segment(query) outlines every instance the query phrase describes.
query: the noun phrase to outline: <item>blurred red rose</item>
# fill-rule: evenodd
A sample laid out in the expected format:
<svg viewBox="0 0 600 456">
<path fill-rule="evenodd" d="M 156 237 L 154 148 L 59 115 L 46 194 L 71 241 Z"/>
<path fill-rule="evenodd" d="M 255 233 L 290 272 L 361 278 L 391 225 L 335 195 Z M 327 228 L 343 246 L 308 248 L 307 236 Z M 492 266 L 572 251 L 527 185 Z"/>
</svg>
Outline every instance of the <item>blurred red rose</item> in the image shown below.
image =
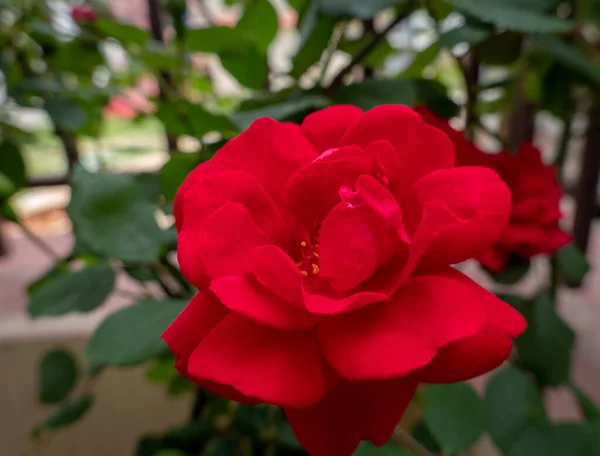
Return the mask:
<svg viewBox="0 0 600 456">
<path fill-rule="evenodd" d="M 99 19 L 99 15 L 96 11 L 92 5 L 86 4 L 82 4 L 78 5 L 74 5 L 71 10 L 71 15 L 74 21 L 78 23 L 82 23 L 91 22 L 95 21 Z"/>
<path fill-rule="evenodd" d="M 135 117 L 137 113 L 135 109 L 125 96 L 116 95 L 112 96 L 108 104 L 103 108 L 103 112 L 106 117 L 118 118 L 125 119 L 131 119 Z"/>
<path fill-rule="evenodd" d="M 217 394 L 245 403 L 264 402 L 284 407 L 291 425 L 301 443 L 312 456 L 350 456 L 362 439 L 381 445 L 388 440 L 420 382 L 445 383 L 473 378 L 498 366 L 510 355 L 512 339 L 525 329 L 524 319 L 512 308 L 450 266 L 482 253 L 497 241 L 510 215 L 510 191 L 493 170 L 481 167 L 454 168 L 454 147 L 443 132 L 424 123 L 419 115 L 405 106 L 387 105 L 364 112 L 352 106 L 335 106 L 309 115 L 301 126 L 261 118 L 190 174 L 179 191 L 174 208 L 179 237 L 178 259 L 187 278 L 201 291 L 162 336 L 176 355 L 176 367 L 187 377 Z"/>
<path fill-rule="evenodd" d="M 513 256 L 523 259 L 528 259 L 541 254 L 552 254 L 570 242 L 572 237 L 560 229 L 559 222 L 562 216 L 559 206 L 562 192 L 557 180 L 555 168 L 544 164 L 539 150 L 530 143 L 523 143 L 515 154 L 505 153 L 489 154 L 482 151 L 464 137 L 463 133 L 454 130 L 446 120 L 438 117 L 426 108 L 416 109 L 426 122 L 446 132 L 456 147 L 456 166 L 486 166 L 495 170 L 508 185 L 512 194 L 512 209 L 509 224 L 497 243 L 477 258 L 484 267 L 495 273 L 502 271 Z"/>
</svg>

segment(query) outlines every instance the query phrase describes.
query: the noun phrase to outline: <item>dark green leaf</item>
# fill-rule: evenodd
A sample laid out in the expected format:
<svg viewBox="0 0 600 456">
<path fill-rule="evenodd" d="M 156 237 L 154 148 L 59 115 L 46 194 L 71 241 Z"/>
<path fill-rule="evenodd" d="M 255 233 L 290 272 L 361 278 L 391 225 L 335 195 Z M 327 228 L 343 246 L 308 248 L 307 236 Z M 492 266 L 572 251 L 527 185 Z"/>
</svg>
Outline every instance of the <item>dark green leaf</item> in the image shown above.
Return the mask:
<svg viewBox="0 0 600 456">
<path fill-rule="evenodd" d="M 226 116 L 218 114 L 214 114 L 204 109 L 203 105 L 197 104 L 188 104 L 187 109 L 188 116 L 193 130 L 186 134 L 200 137 L 209 132 L 234 132 L 235 128 L 231 121 Z"/>
<path fill-rule="evenodd" d="M 489 36 L 491 32 L 486 28 L 469 25 L 465 25 L 460 27 L 455 28 L 443 33 L 440 38 L 439 42 L 439 46 L 451 48 L 459 44 L 464 43 L 472 45 L 479 43 Z"/>
<path fill-rule="evenodd" d="M 90 395 L 85 395 L 65 403 L 57 411 L 52 414 L 42 423 L 35 428 L 33 432 L 34 435 L 38 435 L 45 430 L 53 430 L 70 426 L 82 418 L 90 408 L 93 402 L 93 397 Z"/>
<path fill-rule="evenodd" d="M 336 103 L 351 104 L 367 110 L 379 105 L 392 103 L 395 104 L 403 104 L 409 106 L 414 106 L 417 94 L 414 86 L 411 81 L 403 80 L 380 80 L 370 79 L 357 84 L 341 87 L 336 98 Z"/>
<path fill-rule="evenodd" d="M 267 81 L 268 71 L 268 64 L 266 56 L 262 54 L 253 46 L 242 51 L 234 52 L 223 52 L 219 53 L 222 66 L 242 85 L 251 89 L 259 89 L 263 87 Z"/>
<path fill-rule="evenodd" d="M 172 397 L 176 397 L 186 392 L 193 390 L 195 387 L 194 383 L 193 383 L 181 375 L 177 374 L 169 381 L 168 388 L 168 395 Z"/>
<path fill-rule="evenodd" d="M 371 19 L 380 11 L 386 8 L 391 7 L 397 4 L 398 0 L 319 0 L 319 9 L 326 15 L 337 17 L 356 17 L 362 19 Z"/>
<path fill-rule="evenodd" d="M 353 456 L 413 456 L 413 453 L 409 451 L 392 444 L 387 444 L 379 448 L 374 445 L 370 442 L 362 442 L 353 454 Z"/>
<path fill-rule="evenodd" d="M 8 197 L 15 191 L 26 186 L 27 182 L 25 166 L 19 147 L 11 142 L 3 141 L 0 145 L 0 175 L 4 175 L 7 180 L 7 187 L 6 191 L 0 191 L 0 196 Z"/>
<path fill-rule="evenodd" d="M 300 47 L 292 61 L 293 65 L 291 73 L 293 77 L 298 78 L 310 67 L 319 61 L 329 42 L 337 21 L 331 18 L 323 16 L 318 16 L 315 20 L 314 26 L 312 27 L 305 40 L 301 42 Z"/>
<path fill-rule="evenodd" d="M 238 29 L 225 26 L 214 26 L 211 27 L 188 30 L 186 37 L 186 48 L 191 52 L 221 53 L 224 52 L 243 53 L 244 50 L 255 46 L 253 40 L 243 35 L 243 31 Z"/>
<path fill-rule="evenodd" d="M 76 130 L 85 126 L 87 122 L 87 112 L 75 101 L 64 98 L 52 98 L 46 103 L 45 108 L 55 126 L 70 130 Z"/>
<path fill-rule="evenodd" d="M 115 312 L 103 321 L 90 340 L 86 349 L 86 357 L 90 362 L 120 366 L 127 366 L 141 364 L 165 352 L 167 347 L 161 338 L 161 334 L 183 309 L 186 303 L 183 301 L 169 300 L 167 301 L 141 301 L 131 306 Z"/>
<path fill-rule="evenodd" d="M 440 49 L 438 43 L 433 43 L 428 47 L 415 55 L 414 59 L 411 64 L 402 74 L 403 77 L 408 79 L 411 78 L 418 78 L 422 77 L 423 70 L 431 64 L 437 57 L 439 53 Z"/>
<path fill-rule="evenodd" d="M 267 49 L 277 33 L 278 25 L 278 17 L 275 10 L 269 1 L 256 1 L 247 5 L 241 18 L 235 28 L 246 37 L 254 42 L 259 50 L 266 54 Z"/>
<path fill-rule="evenodd" d="M 557 252 L 556 257 L 559 267 L 567 274 L 569 278 L 578 281 L 583 280 L 589 269 L 589 264 L 583 252 L 573 244 L 567 245 L 569 246 L 564 247 Z"/>
<path fill-rule="evenodd" d="M 145 45 L 150 38 L 150 33 L 133 25 L 116 22 L 105 19 L 101 19 L 95 22 L 94 21 L 94 26 L 100 31 L 106 35 L 119 41 L 125 45 L 134 44 L 141 45 Z"/>
<path fill-rule="evenodd" d="M 524 261 L 518 261 L 513 263 L 509 263 L 506 268 L 502 271 L 497 273 L 489 273 L 495 281 L 501 284 L 510 285 L 514 284 L 522 280 L 527 274 L 530 267 L 530 263 L 529 259 Z"/>
<path fill-rule="evenodd" d="M 547 421 L 546 414 L 540 392 L 533 381 L 524 371 L 508 365 L 495 374 L 487 386 L 485 401 L 488 429 L 494 442 L 506 453 L 520 433 L 529 427 Z"/>
<path fill-rule="evenodd" d="M 542 424 L 525 430 L 515 441 L 507 455 L 509 456 L 597 456 L 600 449 L 600 425 L 582 424 L 568 423 L 570 424 Z"/>
<path fill-rule="evenodd" d="M 577 74 L 573 74 L 569 69 L 559 64 L 554 62 L 548 70 L 544 73 L 542 81 L 541 105 L 543 109 L 547 110 L 555 116 L 559 118 L 564 118 L 567 113 L 572 108 L 571 99 L 571 89 L 579 77 Z"/>
<path fill-rule="evenodd" d="M 163 166 L 160 173 L 160 179 L 162 188 L 162 192 L 167 201 L 173 201 L 179 188 L 187 176 L 200 162 L 198 154 L 174 154 Z"/>
<path fill-rule="evenodd" d="M 41 404 L 55 404 L 63 401 L 73 389 L 77 382 L 79 373 L 76 360 L 68 351 L 61 349 L 57 349 L 46 353 L 43 357 L 39 365 L 38 384 L 38 399 Z"/>
<path fill-rule="evenodd" d="M 460 107 L 449 98 L 446 87 L 438 81 L 425 79 L 414 79 L 412 82 L 417 92 L 417 98 L 416 105 L 424 104 L 441 117 L 448 119 L 457 115 Z"/>
<path fill-rule="evenodd" d="M 316 95 L 304 95 L 300 96 L 294 96 L 284 101 L 273 100 L 274 104 L 262 106 L 255 109 L 239 111 L 232 115 L 232 120 L 239 130 L 245 130 L 253 121 L 260 117 L 269 117 L 280 121 L 289 120 L 298 114 L 302 114 L 312 110 L 322 108 L 328 106 L 329 102 L 326 98 Z"/>
<path fill-rule="evenodd" d="M 45 316 L 57 316 L 72 312 L 88 312 L 101 305 L 112 291 L 115 283 L 115 272 L 108 263 L 100 263 L 87 266 L 78 272 L 63 272 L 50 280 L 45 282 L 30 295 L 28 309 L 29 315 L 33 318 Z"/>
<path fill-rule="evenodd" d="M 523 38 L 522 34 L 512 31 L 505 31 L 489 37 L 481 42 L 477 43 L 474 47 L 475 51 L 481 62 L 490 65 L 508 65 L 516 61 L 521 57 Z"/>
<path fill-rule="evenodd" d="M 510 4 L 512 6 L 522 8 L 533 11 L 546 12 L 557 6 L 560 0 L 505 0 L 506 4 Z"/>
<path fill-rule="evenodd" d="M 516 344 L 518 351 L 518 359 L 520 364 L 535 373 L 539 381 L 544 385 L 557 385 L 567 382 L 570 376 L 571 353 L 575 337 L 571 328 L 563 321 L 557 313 L 551 298 L 547 292 L 542 292 L 535 297 L 530 306 L 525 308 L 524 314 L 528 323 L 525 333 L 516 340 Z"/>
<path fill-rule="evenodd" d="M 431 385 L 426 390 L 423 404 L 424 420 L 444 452 L 449 454 L 465 450 L 475 443 L 485 431 L 485 416 L 483 404 L 473 389 L 466 382 L 447 385 Z"/>
<path fill-rule="evenodd" d="M 383 39 L 368 55 L 364 60 L 364 64 L 368 67 L 375 68 L 382 67 L 386 59 L 389 55 L 395 52 L 394 48 L 392 47 L 387 39 Z M 340 43 L 338 47 L 340 50 L 348 53 L 353 56 L 358 54 L 372 39 L 371 37 L 364 36 L 360 39 L 354 40 L 345 40 Z"/>
<path fill-rule="evenodd" d="M 582 412 L 586 420 L 600 422 L 600 410 L 593 402 L 589 396 L 576 386 L 571 384 L 570 387 L 573 392 L 574 393 Z"/>
<path fill-rule="evenodd" d="M 520 6 L 503 2 L 498 2 L 491 0 L 447 0 L 461 12 L 480 20 L 507 29 L 521 32 L 532 33 L 555 33 L 566 32 L 570 30 L 574 27 L 575 23 L 571 21 L 553 16 L 544 14 L 537 11 Z"/>
<path fill-rule="evenodd" d="M 179 375 L 174 366 L 175 360 L 173 356 L 165 356 L 157 359 L 150 365 L 145 374 L 146 379 L 153 383 L 165 383 L 169 382 Z"/>
<path fill-rule="evenodd" d="M 424 422 L 425 421 L 421 421 L 416 425 L 414 426 L 411 433 L 414 438 L 432 453 L 440 453 L 441 449 L 439 444 L 431 433 L 431 432 Z"/>
<path fill-rule="evenodd" d="M 116 257 L 128 262 L 152 262 L 158 257 L 163 239 L 163 234 L 157 224 L 154 214 L 154 205 L 148 201 L 143 189 L 133 176 L 127 175 L 88 173 L 83 167 L 77 167 L 72 178 L 72 195 L 68 210 L 73 226 L 76 238 L 92 248 L 97 253 L 111 257 Z"/>
<path fill-rule="evenodd" d="M 151 268 L 150 266 L 140 265 L 134 266 L 125 266 L 124 269 L 125 272 L 134 279 L 141 282 L 152 281 L 157 280 L 157 276 L 155 272 Z"/>
<path fill-rule="evenodd" d="M 156 203 L 160 196 L 161 190 L 160 177 L 158 173 L 141 173 L 139 174 L 135 174 L 134 177 L 137 182 L 143 190 L 146 198 L 150 203 Z"/>
<path fill-rule="evenodd" d="M 139 59 L 152 70 L 170 70 L 181 64 L 179 55 L 172 50 L 159 46 L 147 46 L 142 49 Z"/>
</svg>

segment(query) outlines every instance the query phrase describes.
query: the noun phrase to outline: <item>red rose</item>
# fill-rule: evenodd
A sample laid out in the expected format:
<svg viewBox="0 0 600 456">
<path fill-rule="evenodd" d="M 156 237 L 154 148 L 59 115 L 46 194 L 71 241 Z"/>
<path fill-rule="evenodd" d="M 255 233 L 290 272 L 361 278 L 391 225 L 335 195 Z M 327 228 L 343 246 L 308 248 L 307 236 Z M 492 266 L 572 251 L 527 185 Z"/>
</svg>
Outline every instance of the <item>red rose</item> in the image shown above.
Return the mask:
<svg viewBox="0 0 600 456">
<path fill-rule="evenodd" d="M 71 10 L 71 15 L 74 21 L 78 23 L 82 23 L 91 22 L 95 21 L 99 19 L 99 15 L 96 11 L 92 5 L 86 4 L 82 4 L 78 5 L 74 5 Z"/>
<path fill-rule="evenodd" d="M 552 254 L 570 242 L 572 238 L 560 229 L 559 222 L 562 217 L 559 206 L 562 192 L 557 180 L 554 167 L 543 164 L 540 151 L 530 143 L 523 143 L 515 154 L 505 153 L 489 154 L 482 151 L 464 137 L 463 133 L 454 130 L 447 121 L 436 116 L 424 107 L 416 109 L 426 122 L 446 132 L 456 147 L 456 166 L 486 166 L 495 170 L 508 185 L 512 194 L 512 209 L 508 226 L 496 244 L 477 258 L 482 265 L 492 272 L 500 272 L 505 268 L 510 258 L 514 256 L 526 259 L 542 254 Z"/>
<path fill-rule="evenodd" d="M 444 133 L 424 123 L 413 109 L 389 104 L 364 112 L 352 106 L 336 106 L 309 115 L 301 126 L 262 118 L 225 146 L 212 159 L 192 172 L 180 189 L 174 207 L 179 237 L 179 259 L 183 272 L 201 291 L 163 335 L 176 356 L 178 369 L 190 379 L 216 393 L 244 403 L 264 402 L 284 407 L 290 423 L 301 442 L 312 456 L 350 456 L 361 439 L 383 445 L 400 419 L 419 382 L 444 383 L 473 378 L 496 367 L 510 355 L 512 339 L 523 331 L 526 323 L 515 310 L 450 266 L 477 255 L 495 242 L 506 225 L 510 211 L 510 191 L 491 169 L 474 167 L 454 168 L 453 146 Z"/>
</svg>

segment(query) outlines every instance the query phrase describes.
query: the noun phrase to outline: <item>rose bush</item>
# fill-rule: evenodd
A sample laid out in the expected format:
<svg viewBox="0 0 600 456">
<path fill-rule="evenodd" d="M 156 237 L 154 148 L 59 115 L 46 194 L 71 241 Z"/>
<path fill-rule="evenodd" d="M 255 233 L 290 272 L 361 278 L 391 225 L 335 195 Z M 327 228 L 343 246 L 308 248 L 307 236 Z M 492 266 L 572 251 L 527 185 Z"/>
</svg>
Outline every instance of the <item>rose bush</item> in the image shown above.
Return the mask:
<svg viewBox="0 0 600 456">
<path fill-rule="evenodd" d="M 450 266 L 483 253 L 498 241 L 511 215 L 511 191 L 493 170 L 486 167 L 454 167 L 454 146 L 445 133 L 426 123 L 409 107 L 394 105 L 381 106 L 365 112 L 355 107 L 340 105 L 308 115 L 301 126 L 261 118 L 188 176 L 173 203 L 179 242 L 178 257 L 183 273 L 200 291 L 162 336 L 175 354 L 178 371 L 216 394 L 245 403 L 265 402 L 283 407 L 300 442 L 313 456 L 350 456 L 362 439 L 381 445 L 387 441 L 419 384 L 455 382 L 475 377 L 500 365 L 511 353 L 512 339 L 525 330 L 525 321 L 515 310 Z"/>
<path fill-rule="evenodd" d="M 495 154 L 489 154 L 479 149 L 464 137 L 463 133 L 453 129 L 446 120 L 438 117 L 425 107 L 416 109 L 427 123 L 435 126 L 448 134 L 456 148 L 456 166 L 486 166 L 496 171 L 510 188 L 512 196 L 512 208 L 508 225 L 495 245 L 478 256 L 477 260 L 487 269 L 495 273 L 502 271 L 508 265 L 510 258 L 528 259 L 541 254 L 553 254 L 571 241 L 571 237 L 560 228 L 559 223 L 562 217 L 560 206 L 562 191 L 557 180 L 555 167 L 543 164 L 540 150 L 530 143 L 523 143 L 514 155 L 505 151 Z"/>
</svg>

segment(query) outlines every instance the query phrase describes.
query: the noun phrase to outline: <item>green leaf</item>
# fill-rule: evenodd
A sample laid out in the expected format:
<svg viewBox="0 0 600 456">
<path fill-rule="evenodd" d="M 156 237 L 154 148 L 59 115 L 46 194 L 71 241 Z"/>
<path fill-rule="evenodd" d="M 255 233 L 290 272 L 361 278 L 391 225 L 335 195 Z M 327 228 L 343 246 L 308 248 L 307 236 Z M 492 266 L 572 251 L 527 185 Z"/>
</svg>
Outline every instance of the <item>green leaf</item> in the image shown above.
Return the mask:
<svg viewBox="0 0 600 456">
<path fill-rule="evenodd" d="M 227 116 L 215 114 L 208 111 L 200 104 L 190 104 L 187 107 L 188 117 L 194 130 L 186 134 L 199 137 L 209 132 L 217 132 L 226 133 L 235 132 L 235 127 Z"/>
<path fill-rule="evenodd" d="M 94 27 L 104 34 L 119 41 L 124 45 L 135 44 L 142 46 L 146 44 L 150 39 L 150 33 L 133 25 L 116 22 L 105 19 L 101 19 L 94 22 Z"/>
<path fill-rule="evenodd" d="M 364 60 L 364 64 L 368 67 L 377 68 L 382 66 L 389 55 L 395 52 L 394 48 L 392 47 L 387 39 L 383 39 Z M 361 50 L 369 43 L 372 38 L 364 35 L 361 39 L 351 40 L 344 40 L 338 45 L 339 50 L 346 52 L 353 56 L 357 54 Z"/>
<path fill-rule="evenodd" d="M 38 384 L 38 401 L 43 404 L 53 404 L 61 402 L 67 397 L 77 383 L 79 374 L 77 363 L 73 356 L 68 351 L 61 349 L 57 349 L 46 353 L 43 357 L 39 365 Z"/>
<path fill-rule="evenodd" d="M 113 290 L 116 276 L 115 272 L 108 263 L 104 262 L 90 265 L 79 271 L 73 272 L 67 271 L 45 282 L 30 295 L 28 307 L 29 315 L 33 318 L 62 315 L 71 312 L 90 312 L 103 303 Z"/>
<path fill-rule="evenodd" d="M 506 453 L 520 433 L 528 427 L 548 421 L 540 392 L 533 381 L 524 371 L 512 366 L 507 366 L 494 375 L 487 386 L 485 400 L 488 429 L 494 442 Z"/>
<path fill-rule="evenodd" d="M 434 62 L 438 55 L 440 50 L 438 43 L 433 43 L 428 47 L 415 55 L 414 59 L 410 66 L 402 73 L 402 76 L 407 79 L 412 78 L 418 78 L 422 77 L 423 70 L 427 67 Z"/>
<path fill-rule="evenodd" d="M 180 58 L 177 53 L 162 46 L 151 45 L 149 46 L 145 46 L 141 51 L 139 58 L 145 65 L 154 70 L 169 70 L 181 64 Z"/>
<path fill-rule="evenodd" d="M 145 378 L 152 383 L 165 383 L 169 382 L 179 375 L 174 366 L 175 360 L 173 356 L 165 356 L 154 360 L 145 373 Z"/>
<path fill-rule="evenodd" d="M 190 135 L 189 136 L 201 137 L 207 133 L 212 131 L 223 132 L 235 132 L 235 127 L 227 117 L 219 114 L 214 114 L 205 110 L 203 106 L 199 104 L 193 104 L 186 101 L 168 102 L 169 101 L 160 103 L 159 109 L 156 115 L 159 120 L 163 123 L 167 132 L 176 136 Z"/>
<path fill-rule="evenodd" d="M 122 259 L 127 262 L 152 262 L 158 258 L 163 239 L 163 233 L 158 226 L 154 214 L 155 207 L 146 196 L 144 190 L 134 176 L 126 175 L 90 173 L 80 166 L 75 169 L 72 180 L 72 195 L 68 210 L 76 237 L 85 245 L 90 247 L 98 254 Z"/>
<path fill-rule="evenodd" d="M 76 130 L 85 126 L 88 120 L 86 111 L 76 102 L 72 100 L 64 98 L 52 98 L 46 102 L 45 108 L 55 126 L 70 130 Z"/>
<path fill-rule="evenodd" d="M 446 385 L 432 385 L 427 388 L 423 402 L 424 421 L 444 452 L 449 454 L 465 450 L 475 443 L 485 431 L 485 414 L 483 404 L 473 389 L 466 382 Z"/>
<path fill-rule="evenodd" d="M 160 336 L 171 322 L 175 319 L 185 306 L 186 302 L 177 300 L 170 300 L 166 301 L 141 301 L 131 306 L 115 312 L 105 319 L 93 335 L 86 348 L 86 356 L 89 362 L 119 366 L 129 366 L 143 363 L 165 352 L 167 348 Z"/>
<path fill-rule="evenodd" d="M 579 388 L 572 384 L 570 384 L 570 388 L 573 392 L 577 400 L 583 414 L 586 420 L 600 422 L 600 410 L 593 402 L 590 397 Z"/>
<path fill-rule="evenodd" d="M 201 28 L 188 30 L 186 36 L 186 49 L 192 52 L 218 53 L 227 52 L 240 53 L 244 50 L 255 46 L 254 42 L 249 38 L 245 36 L 242 30 L 225 26 L 212 26 L 214 27 Z"/>
<path fill-rule="evenodd" d="M 349 17 L 363 19 L 371 19 L 380 11 L 386 8 L 394 6 L 398 3 L 398 0 L 319 0 L 319 9 L 326 15 L 337 17 Z"/>
<path fill-rule="evenodd" d="M 239 111 L 232 115 L 232 120 L 239 130 L 245 130 L 255 120 L 260 117 L 270 117 L 276 120 L 283 121 L 290 120 L 295 117 L 313 110 L 323 108 L 330 104 L 326 98 L 316 95 L 301 95 L 299 96 L 293 96 L 287 99 L 280 101 L 276 98 L 273 99 L 274 104 L 268 104 L 253 109 L 243 110 Z"/>
<path fill-rule="evenodd" d="M 298 50 L 292 61 L 293 67 L 291 73 L 293 77 L 298 78 L 310 67 L 319 61 L 330 40 L 337 21 L 331 18 L 323 16 L 318 16 L 315 20 L 314 26 L 312 27 L 305 40 L 301 42 L 300 48 Z"/>
<path fill-rule="evenodd" d="M 25 165 L 19 147 L 15 144 L 4 140 L 0 145 L 0 173 L 7 179 L 7 192 L 0 191 L 0 195 L 9 196 L 15 191 L 19 189 L 27 186 L 27 182 Z"/>
<path fill-rule="evenodd" d="M 381 447 L 377 447 L 370 442 L 362 441 L 356 450 L 353 454 L 353 456 L 412 456 L 413 453 L 405 449 L 399 448 L 398 446 L 391 444 L 387 444 Z"/>
<path fill-rule="evenodd" d="M 516 341 L 519 364 L 534 372 L 540 382 L 544 385 L 559 385 L 568 381 L 570 376 L 571 351 L 573 347 L 575 336 L 573 331 L 566 323 L 562 321 L 557 312 L 550 296 L 547 292 L 542 292 L 535 297 L 529 307 L 525 307 L 524 314 L 528 323 L 526 331 Z"/>
<path fill-rule="evenodd" d="M 486 28 L 470 25 L 465 25 L 460 27 L 455 28 L 443 33 L 440 38 L 439 43 L 440 46 L 450 48 L 462 43 L 466 43 L 472 45 L 479 43 L 488 37 L 491 32 Z"/>
<path fill-rule="evenodd" d="M 263 87 L 267 81 L 268 71 L 268 66 L 267 57 L 254 47 L 250 47 L 242 51 L 232 52 L 224 52 L 218 53 L 223 67 L 242 85 L 251 89 L 259 89 Z"/>
<path fill-rule="evenodd" d="M 515 441 L 507 455 L 510 456 L 597 456 L 600 449 L 600 426 L 586 423 L 570 423 L 566 424 L 542 424 L 525 430 Z"/>
<path fill-rule="evenodd" d="M 435 80 L 423 79 L 414 79 L 412 82 L 417 92 L 417 99 L 415 104 L 418 105 L 424 104 L 439 116 L 448 119 L 457 115 L 460 107 L 450 99 L 448 95 L 446 86 Z"/>
<path fill-rule="evenodd" d="M 522 54 L 523 35 L 513 31 L 506 31 L 493 35 L 478 43 L 474 47 L 475 51 L 481 62 L 490 65 L 508 65 L 518 60 Z"/>
<path fill-rule="evenodd" d="M 171 156 L 169 160 L 163 166 L 160 173 L 160 178 L 163 196 L 169 201 L 173 201 L 179 188 L 189 173 L 199 164 L 200 160 L 198 154 L 176 154 Z"/>
<path fill-rule="evenodd" d="M 414 86 L 411 81 L 403 80 L 381 80 L 369 79 L 360 83 L 341 87 L 336 98 L 336 103 L 347 104 L 351 104 L 367 110 L 379 105 L 392 103 L 395 104 L 403 104 L 409 106 L 414 106 L 417 94 Z"/>
<path fill-rule="evenodd" d="M 556 257 L 559 268 L 567 274 L 569 278 L 578 281 L 582 281 L 589 270 L 589 263 L 588 263 L 584 253 L 576 246 L 573 243 L 562 248 L 556 253 Z"/>
<path fill-rule="evenodd" d="M 243 14 L 235 28 L 256 44 L 258 49 L 265 55 L 268 48 L 277 33 L 278 25 L 278 17 L 275 10 L 269 1 L 255 1 L 246 6 Z"/>
<path fill-rule="evenodd" d="M 172 378 L 169 382 L 168 387 L 168 395 L 171 397 L 177 397 L 186 392 L 193 390 L 195 387 L 194 383 L 193 383 L 181 375 L 178 374 Z"/>
<path fill-rule="evenodd" d="M 505 269 L 500 272 L 496 273 L 490 273 L 493 279 L 498 283 L 506 285 L 511 285 L 516 283 L 522 280 L 526 276 L 529 271 L 530 267 L 530 260 L 520 260 L 513 263 L 509 263 Z"/>
<path fill-rule="evenodd" d="M 559 63 L 566 68 L 571 70 L 577 73 L 596 86 L 600 86 L 600 66 L 592 59 L 581 51 L 577 46 L 568 43 L 556 37 L 550 36 L 538 36 L 535 41 L 536 45 L 555 59 Z"/>
<path fill-rule="evenodd" d="M 93 403 L 93 396 L 89 395 L 85 395 L 65 403 L 56 411 L 52 414 L 42 423 L 35 428 L 33 432 L 34 436 L 38 435 L 45 430 L 54 430 L 70 426 L 82 418 L 90 408 Z"/>
<path fill-rule="evenodd" d="M 558 33 L 570 31 L 574 27 L 575 23 L 571 21 L 542 13 L 533 9 L 526 8 L 521 5 L 504 2 L 498 2 L 491 0 L 449 0 L 447 1 L 460 11 L 479 20 L 510 30 L 528 33 Z"/>
</svg>

